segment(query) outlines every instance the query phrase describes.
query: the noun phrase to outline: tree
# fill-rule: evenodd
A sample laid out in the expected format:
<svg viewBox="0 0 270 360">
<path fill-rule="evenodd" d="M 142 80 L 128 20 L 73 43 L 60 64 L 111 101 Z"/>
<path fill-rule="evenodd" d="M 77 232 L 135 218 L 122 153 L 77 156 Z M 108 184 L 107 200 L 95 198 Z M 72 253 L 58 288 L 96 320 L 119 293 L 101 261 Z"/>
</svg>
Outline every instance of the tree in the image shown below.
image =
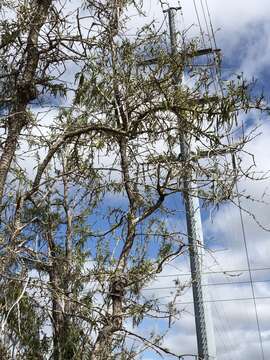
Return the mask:
<svg viewBox="0 0 270 360">
<path fill-rule="evenodd" d="M 249 86 L 241 78 L 236 81 L 220 82 L 222 96 L 213 92 L 212 79 L 204 69 L 193 65 L 192 60 L 198 49 L 198 41 L 193 41 L 174 56 L 168 56 L 166 37 L 151 24 L 139 30 L 132 40 L 125 35 L 128 22 L 127 9 L 134 1 L 89 1 L 85 2 L 81 11 L 86 11 L 88 15 L 67 16 L 68 5 L 61 7 L 60 2 L 18 2 L 16 9 L 17 18 L 13 21 L 2 20 L 2 44 L 5 72 L 2 88 L 2 120 L 7 129 L 0 164 L 0 193 L 3 205 L 1 232 L 2 276 L 1 287 L 2 351 L 7 358 L 46 359 L 134 359 L 146 348 L 179 357 L 162 346 L 162 334 L 143 336 L 126 326 L 131 319 L 135 330 L 146 317 L 168 319 L 169 326 L 178 314 L 174 304 L 181 291 L 181 283 L 175 297 L 164 309 L 158 298 L 145 297 L 142 289 L 161 272 L 166 264 L 188 250 L 185 236 L 177 228 L 174 232 L 166 217 L 178 218 L 178 209 L 174 208 L 170 199 L 186 191 L 198 196 L 206 204 L 216 204 L 234 198 L 233 186 L 244 171 L 232 167 L 226 155 L 233 153 L 239 156 L 246 143 L 251 139 L 250 135 L 238 136 L 237 144 L 228 142 L 233 130 L 237 133 L 237 115 L 254 107 L 260 107 L 262 103 L 251 99 Z M 60 106 L 57 115 L 49 126 L 46 135 L 36 135 L 33 129 L 42 129 L 33 116 L 33 100 L 40 100 L 45 91 L 58 95 L 68 91 L 66 66 L 71 61 L 77 64 L 77 87 L 71 104 Z M 26 141 L 28 149 L 37 148 L 37 166 L 33 179 L 21 168 L 16 157 L 16 147 Z M 181 77 L 187 67 L 189 77 L 196 79 L 192 87 L 175 84 L 175 73 Z M 184 157 L 179 148 L 179 136 L 184 134 L 189 151 Z M 83 19 L 91 22 L 90 31 L 85 35 Z M 142 347 L 132 346 L 129 337 L 140 340 Z M 7 176 L 13 180 L 5 187 Z M 183 183 L 190 178 L 188 189 Z M 69 20 L 74 26 L 71 31 L 68 25 Z M 55 75 L 49 75 L 55 65 Z"/>
</svg>

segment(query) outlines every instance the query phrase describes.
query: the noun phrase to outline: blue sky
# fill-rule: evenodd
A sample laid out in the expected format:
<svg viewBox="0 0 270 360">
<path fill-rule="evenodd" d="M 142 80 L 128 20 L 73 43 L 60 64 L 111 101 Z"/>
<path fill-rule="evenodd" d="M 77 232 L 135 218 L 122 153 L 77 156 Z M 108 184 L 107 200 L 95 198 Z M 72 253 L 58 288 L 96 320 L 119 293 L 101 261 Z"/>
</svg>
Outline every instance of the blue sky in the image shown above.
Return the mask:
<svg viewBox="0 0 270 360">
<path fill-rule="evenodd" d="M 209 296 L 212 302 L 213 319 L 216 338 L 218 360 L 262 360 L 261 356 L 252 300 L 215 301 L 217 300 L 251 298 L 251 291 L 248 282 L 247 264 L 240 222 L 240 215 L 238 209 L 229 205 L 222 206 L 211 220 L 208 213 L 203 213 L 205 242 L 208 247 L 205 271 L 210 272 L 237 270 L 233 273 L 239 276 L 232 278 L 219 273 L 209 276 L 209 283 L 244 282 L 240 285 L 209 285 Z M 270 9 L 269 0 L 225 0 L 208 0 L 208 2 L 218 46 L 223 50 L 223 68 L 227 76 L 243 72 L 246 78 L 258 78 L 258 87 L 263 87 L 267 95 L 269 88 L 270 69 L 268 64 L 270 57 Z M 179 310 L 184 309 L 179 319 L 172 326 L 165 338 L 164 345 L 179 354 L 196 353 L 196 343 L 192 299 L 190 290 L 185 290 L 183 295 L 178 300 L 186 305 L 178 305 Z M 270 246 L 270 234 L 260 228 L 248 213 L 243 214 L 251 265 L 255 269 L 269 268 Z M 173 297 L 174 279 L 178 277 L 183 282 L 188 281 L 189 277 L 183 275 L 189 272 L 188 254 L 166 267 L 160 277 L 148 287 L 156 290 L 146 290 L 146 296 L 151 296 L 151 292 L 161 297 Z M 269 145 L 270 133 L 269 119 L 258 114 L 253 114 L 252 122 L 260 125 L 261 134 L 249 146 L 249 151 L 255 155 L 257 167 L 256 171 L 267 171 L 270 167 L 270 149 Z M 257 304 L 265 355 L 265 359 L 270 358 L 270 299 L 258 299 Z M 200 32 L 192 0 L 181 0 L 183 16 L 177 16 L 177 26 L 180 32 L 190 27 L 189 36 L 198 36 Z M 239 187 L 252 193 L 255 198 L 270 201 L 270 184 L 269 179 L 254 183 L 247 181 L 240 183 Z M 270 279 L 270 270 L 253 271 L 254 280 L 259 281 L 255 285 L 255 295 L 261 298 L 270 296 L 270 283 L 262 281 Z M 249 209 L 264 226 L 270 227 L 269 214 L 269 205 L 257 202 L 249 202 L 244 200 L 242 205 Z M 145 0 L 145 9 L 148 20 L 154 17 L 162 25 L 164 18 L 157 0 Z M 139 330 L 143 333 L 153 328 L 165 328 L 164 323 L 146 321 Z M 200 16 L 202 27 L 206 32 L 200 0 L 195 0 Z M 149 352 L 143 355 L 142 360 L 153 360 L 159 357 Z M 145 21 L 137 18 L 132 19 L 134 27 Z M 170 224 L 179 229 L 184 227 L 181 219 L 178 224 Z M 33 165 L 32 161 L 24 165 L 31 171 Z M 251 160 L 247 155 L 244 160 L 247 167 Z M 171 6 L 178 5 L 179 1 L 168 1 Z M 77 0 L 71 3 L 76 7 Z M 50 116 L 56 114 L 55 110 Z"/>
<path fill-rule="evenodd" d="M 258 89 L 263 88 L 267 99 L 269 90 L 270 26 L 270 1 L 260 0 L 256 2 L 249 0 L 226 1 L 208 0 L 209 7 L 218 45 L 222 50 L 223 56 L 223 69 L 227 76 L 243 72 L 248 79 L 256 78 L 258 82 Z M 252 297 L 247 271 L 234 271 L 235 278 L 220 274 L 213 274 L 209 276 L 209 283 L 229 283 L 228 285 L 208 286 L 211 302 L 217 348 L 217 359 L 222 360 L 261 360 L 262 356 L 259 341 L 253 301 L 249 300 L 215 301 L 220 300 L 240 299 Z M 239 210 L 231 205 L 224 205 L 212 220 L 203 215 L 205 240 L 209 250 L 205 270 L 209 272 L 247 269 L 247 262 L 242 233 Z M 269 267 L 270 245 L 270 234 L 259 227 L 251 216 L 244 212 L 243 216 L 250 260 L 252 269 L 261 269 Z M 165 339 L 165 344 L 177 353 L 196 353 L 194 319 L 192 304 L 178 306 L 185 309 L 180 319 L 173 325 Z M 257 305 L 263 343 L 265 359 L 270 358 L 270 299 L 261 299 L 270 296 L 270 283 L 266 281 L 270 279 L 270 270 L 252 271 L 256 298 L 262 298 L 257 300 Z M 260 135 L 249 146 L 249 151 L 255 155 L 256 171 L 261 172 L 269 171 L 270 163 L 270 151 L 269 144 L 270 132 L 269 119 L 266 115 L 263 119 L 260 114 L 252 114 L 252 122 L 260 125 Z M 187 255 L 184 261 L 179 260 L 172 266 L 166 267 L 163 274 L 170 276 L 160 278 L 151 286 L 159 289 L 160 296 L 170 296 L 170 290 L 161 288 L 173 287 L 173 275 L 188 272 L 188 260 Z M 180 31 L 192 25 L 189 36 L 199 35 L 199 28 L 192 0 L 181 0 L 183 17 L 179 15 L 177 19 L 177 25 Z M 239 184 L 240 189 L 245 189 L 257 199 L 269 202 L 269 179 L 254 183 L 246 181 Z M 270 227 L 268 204 L 243 200 L 242 205 L 253 213 L 263 226 Z M 160 8 L 155 1 L 150 1 L 144 6 L 149 17 L 155 17 L 162 24 L 163 18 Z M 206 32 L 200 0 L 196 0 L 202 26 Z M 192 300 L 190 291 L 178 300 L 188 302 Z M 142 358 L 146 360 L 156 359 L 155 355 L 151 353 Z M 178 5 L 179 1 L 168 1 L 171 6 Z M 247 155 L 245 160 L 247 167 L 251 160 Z M 230 285 L 234 280 L 243 284 Z"/>
</svg>

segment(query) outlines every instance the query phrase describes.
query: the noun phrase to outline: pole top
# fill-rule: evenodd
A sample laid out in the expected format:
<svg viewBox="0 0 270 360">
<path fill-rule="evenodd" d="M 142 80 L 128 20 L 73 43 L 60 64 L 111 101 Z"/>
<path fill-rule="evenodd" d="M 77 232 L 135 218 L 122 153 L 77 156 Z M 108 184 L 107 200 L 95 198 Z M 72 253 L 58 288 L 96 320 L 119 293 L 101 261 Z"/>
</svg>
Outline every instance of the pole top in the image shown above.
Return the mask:
<svg viewBox="0 0 270 360">
<path fill-rule="evenodd" d="M 166 13 L 172 11 L 170 10 L 174 10 L 177 11 L 182 9 L 182 7 L 180 6 L 176 7 L 169 7 L 168 9 L 164 10 L 163 9 L 163 13 Z"/>
</svg>

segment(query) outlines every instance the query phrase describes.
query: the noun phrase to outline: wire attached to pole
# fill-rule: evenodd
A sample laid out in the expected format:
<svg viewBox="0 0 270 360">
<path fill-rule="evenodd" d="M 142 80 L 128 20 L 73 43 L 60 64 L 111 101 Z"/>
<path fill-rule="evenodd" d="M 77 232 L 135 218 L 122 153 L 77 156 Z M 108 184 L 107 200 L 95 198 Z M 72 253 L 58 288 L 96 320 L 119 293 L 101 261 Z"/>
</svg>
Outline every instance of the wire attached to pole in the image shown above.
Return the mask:
<svg viewBox="0 0 270 360">
<path fill-rule="evenodd" d="M 255 294 L 254 284 L 252 274 L 250 260 L 247 243 L 246 233 L 245 228 L 243 216 L 243 213 L 241 205 L 240 197 L 236 175 L 237 169 L 237 164 L 235 155 L 233 152 L 232 156 L 232 160 L 233 168 L 235 175 L 235 184 L 237 199 L 238 206 L 239 208 L 240 220 L 245 251 L 248 268 L 248 271 L 251 288 L 252 294 L 252 298 L 254 306 L 258 335 L 259 339 L 262 358 L 262 360 L 265 360 L 261 331 L 259 319 L 258 314 L 257 304 Z"/>
</svg>

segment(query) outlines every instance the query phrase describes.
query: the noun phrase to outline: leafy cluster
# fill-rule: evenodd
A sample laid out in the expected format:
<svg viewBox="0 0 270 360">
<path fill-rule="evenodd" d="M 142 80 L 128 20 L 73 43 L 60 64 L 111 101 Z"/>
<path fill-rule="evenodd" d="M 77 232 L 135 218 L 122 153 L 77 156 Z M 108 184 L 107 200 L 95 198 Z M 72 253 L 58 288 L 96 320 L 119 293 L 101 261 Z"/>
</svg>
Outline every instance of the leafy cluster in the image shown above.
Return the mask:
<svg viewBox="0 0 270 360">
<path fill-rule="evenodd" d="M 236 179 L 249 174 L 243 169 L 234 167 L 229 156 L 239 157 L 253 135 L 243 133 L 237 121 L 239 115 L 262 106 L 262 99 L 252 100 L 250 88 L 241 77 L 233 81 L 218 81 L 219 92 L 215 91 L 211 72 L 193 61 L 200 54 L 199 41 L 193 40 L 171 56 L 167 35 L 152 24 L 141 27 L 133 37 L 128 36 L 128 8 L 133 5 L 142 17 L 141 2 L 131 1 L 86 0 L 73 10 L 71 2 L 16 0 L 11 8 L 9 1 L 1 3 L 0 40 L 0 118 L 3 131 L 1 138 L 0 181 L 1 219 L 0 249 L 2 259 L 0 269 L 0 308 L 1 334 L 0 351 L 2 359 L 39 359 L 69 360 L 137 359 L 148 349 L 179 358 L 181 354 L 174 354 L 162 345 L 163 334 L 155 332 L 143 337 L 139 331 L 145 319 L 160 319 L 170 326 L 180 315 L 175 303 L 184 286 L 176 279 L 176 291 L 164 305 L 156 294 L 147 295 L 145 288 L 156 279 L 166 265 L 188 251 L 187 237 L 179 226 L 173 226 L 179 219 L 179 195 L 200 197 L 202 203 L 214 205 L 233 199 Z"/>
</svg>

